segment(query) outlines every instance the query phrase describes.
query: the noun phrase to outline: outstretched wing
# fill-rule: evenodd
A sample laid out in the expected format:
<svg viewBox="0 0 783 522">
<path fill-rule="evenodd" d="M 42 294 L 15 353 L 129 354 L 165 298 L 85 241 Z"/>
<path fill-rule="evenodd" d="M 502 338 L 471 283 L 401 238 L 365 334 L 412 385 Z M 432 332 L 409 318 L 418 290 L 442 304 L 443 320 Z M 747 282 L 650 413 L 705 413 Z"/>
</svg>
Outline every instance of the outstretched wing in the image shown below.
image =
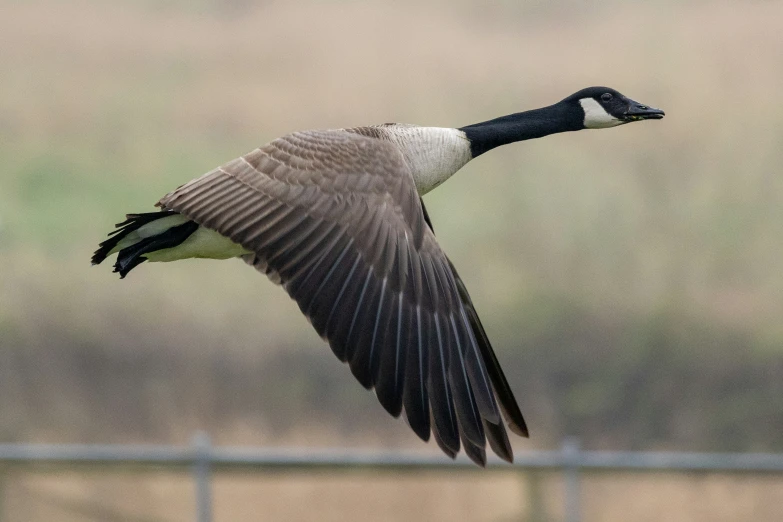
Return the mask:
<svg viewBox="0 0 783 522">
<path fill-rule="evenodd" d="M 404 409 L 411 428 L 426 441 L 431 430 L 443 451 L 454 457 L 462 445 L 472 460 L 484 465 L 486 438 L 501 458 L 511 461 L 512 453 L 496 401 L 497 394 L 511 430 L 526 436 L 525 424 L 463 285 L 429 228 L 410 171 L 398 149 L 390 143 L 342 131 L 311 131 L 284 136 L 169 193 L 158 203 L 228 237 L 253 253 L 246 259 L 261 271 L 280 282 L 340 360 L 349 363 L 352 372 L 365 388 L 374 388 L 380 402 L 395 417 Z"/>
</svg>

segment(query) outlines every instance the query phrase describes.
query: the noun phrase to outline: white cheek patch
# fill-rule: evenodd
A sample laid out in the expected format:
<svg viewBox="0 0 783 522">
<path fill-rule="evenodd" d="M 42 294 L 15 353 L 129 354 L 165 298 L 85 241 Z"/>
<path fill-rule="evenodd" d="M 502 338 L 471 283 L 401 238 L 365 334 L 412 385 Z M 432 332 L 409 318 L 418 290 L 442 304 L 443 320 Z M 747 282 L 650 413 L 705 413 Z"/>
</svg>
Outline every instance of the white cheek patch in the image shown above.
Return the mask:
<svg viewBox="0 0 783 522">
<path fill-rule="evenodd" d="M 584 120 L 584 127 L 593 129 L 613 127 L 626 122 L 616 118 L 610 114 L 593 98 L 583 98 L 579 100 L 585 115 Z"/>
</svg>

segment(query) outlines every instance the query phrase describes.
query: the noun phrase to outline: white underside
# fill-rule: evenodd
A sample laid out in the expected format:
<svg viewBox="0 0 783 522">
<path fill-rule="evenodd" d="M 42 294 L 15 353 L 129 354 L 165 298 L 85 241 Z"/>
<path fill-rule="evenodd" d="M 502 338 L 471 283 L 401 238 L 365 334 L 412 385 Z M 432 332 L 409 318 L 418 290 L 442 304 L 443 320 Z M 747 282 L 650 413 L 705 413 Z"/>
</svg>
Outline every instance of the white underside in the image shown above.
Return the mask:
<svg viewBox="0 0 783 522">
<path fill-rule="evenodd" d="M 182 243 L 175 247 L 151 252 L 143 255 L 151 262 L 167 262 L 193 258 L 216 259 L 227 259 L 251 253 L 240 245 L 212 230 L 201 226 Z"/>
</svg>

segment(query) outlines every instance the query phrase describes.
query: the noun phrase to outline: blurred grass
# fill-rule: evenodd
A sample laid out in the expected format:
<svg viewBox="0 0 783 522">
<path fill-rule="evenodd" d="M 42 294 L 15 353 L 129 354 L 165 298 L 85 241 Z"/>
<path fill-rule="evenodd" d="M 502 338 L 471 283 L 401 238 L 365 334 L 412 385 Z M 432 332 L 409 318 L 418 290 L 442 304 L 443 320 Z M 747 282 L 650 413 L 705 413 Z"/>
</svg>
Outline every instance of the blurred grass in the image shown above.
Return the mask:
<svg viewBox="0 0 783 522">
<path fill-rule="evenodd" d="M 570 2 L 507 2 L 480 7 L 467 3 L 310 2 L 305 4 L 228 2 L 3 1 L 0 25 L 0 411 L 5 421 L 0 437 L 57 440 L 175 439 L 206 426 L 231 443 L 234 425 L 255 425 L 258 443 L 323 429 L 313 442 L 383 438 L 387 443 L 414 443 L 404 424 L 387 418 L 322 344 L 283 293 L 237 262 L 145 266 L 120 283 L 106 267 L 88 269 L 88 258 L 97 243 L 126 212 L 145 211 L 170 189 L 274 137 L 296 129 L 341 127 L 390 121 L 457 126 L 553 102 L 584 86 L 605 83 L 668 112 L 665 120 L 601 132 L 572 133 L 508 147 L 479 159 L 426 199 L 440 241 L 461 271 L 534 429 L 533 445 L 554 446 L 563 433 L 579 433 L 593 446 L 753 449 L 783 449 L 783 409 L 780 402 L 783 367 L 783 179 L 780 175 L 783 134 L 783 42 L 778 35 L 783 2 L 605 3 L 587 8 Z"/>
<path fill-rule="evenodd" d="M 316 474 L 278 473 L 263 475 L 216 473 L 214 477 L 214 515 L 216 520 L 242 519 L 308 521 L 315 517 L 324 521 L 361 520 L 387 521 L 408 520 L 468 520 L 500 522 L 529 519 L 532 515 L 529 476 L 521 473 L 434 473 L 415 474 L 363 473 Z M 615 522 L 636 521 L 695 521 L 732 522 L 738 520 L 777 521 L 783 493 L 779 478 L 770 476 L 646 474 L 585 473 L 582 479 L 583 519 L 587 521 Z M 51 475 L 17 472 L 7 491 L 7 512 L 11 520 L 106 521 L 148 522 L 192 520 L 194 500 L 190 477 L 164 472 L 148 475 L 67 472 Z M 539 473 L 540 504 L 538 508 L 543 520 L 563 520 L 563 478 L 555 473 Z"/>
</svg>

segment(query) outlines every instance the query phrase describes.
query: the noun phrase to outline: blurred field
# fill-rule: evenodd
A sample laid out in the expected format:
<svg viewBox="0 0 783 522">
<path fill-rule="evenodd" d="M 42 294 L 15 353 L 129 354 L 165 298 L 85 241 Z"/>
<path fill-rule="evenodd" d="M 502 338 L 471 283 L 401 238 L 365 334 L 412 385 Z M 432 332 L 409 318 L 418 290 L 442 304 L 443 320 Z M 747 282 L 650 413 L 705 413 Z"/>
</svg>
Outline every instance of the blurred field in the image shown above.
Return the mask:
<svg viewBox="0 0 783 522">
<path fill-rule="evenodd" d="M 500 522 L 524 520 L 532 515 L 529 476 L 478 472 L 461 475 L 434 473 L 412 475 L 368 474 L 323 474 L 217 475 L 214 487 L 214 520 L 269 520 L 308 521 L 316 519 L 324 521 L 369 520 L 382 522 L 404 520 L 462 520 Z M 783 500 L 783 489 L 779 478 L 756 477 L 686 476 L 672 474 L 636 475 L 597 475 L 586 475 L 582 490 L 583 519 L 587 521 L 617 522 L 690 521 L 732 522 L 741 520 L 778 521 Z M 68 473 L 56 476 L 22 475 L 7 490 L 6 510 L 9 520 L 54 520 L 66 522 L 121 520 L 130 522 L 183 521 L 193 520 L 194 506 L 193 485 L 186 477 L 168 474 L 139 475 L 131 474 L 112 475 Z M 562 484 L 558 475 L 541 474 L 538 479 L 541 502 L 535 509 L 539 520 L 554 521 L 563 519 Z"/>
<path fill-rule="evenodd" d="M 453 3 L 312 1 L 299 3 L 202 0 L 197 2 L 0 0 L 0 427 L 0 440 L 100 442 L 184 442 L 195 428 L 207 429 L 219 444 L 393 445 L 422 447 L 402 422 L 389 419 L 317 337 L 285 294 L 239 262 L 196 262 L 143 266 L 121 282 L 105 267 L 89 268 L 89 256 L 97 243 L 126 212 L 145 211 L 170 189 L 279 135 L 296 129 L 342 127 L 391 121 L 454 127 L 554 102 L 582 87 L 603 83 L 667 111 L 666 120 L 600 132 L 571 133 L 504 148 L 476 161 L 425 199 L 437 233 L 469 288 L 533 430 L 533 439 L 514 443 L 517 449 L 558 446 L 562 436 L 575 433 L 589 448 L 783 451 L 783 198 L 783 50 L 781 1 L 601 3 L 548 2 Z M 717 512 L 685 508 L 707 488 L 685 481 L 682 510 L 662 501 L 682 484 L 657 477 L 635 491 L 595 485 L 589 520 L 619 520 L 633 498 L 641 519 L 720 520 Z M 451 517 L 449 498 L 467 499 L 469 484 L 458 478 L 423 495 L 422 520 Z M 503 495 L 502 507 L 469 514 L 470 519 L 505 520 L 518 510 L 516 485 L 487 479 Z M 116 520 L 185 520 L 190 502 L 169 506 Z M 754 520 L 769 520 L 780 498 L 761 493 L 748 502 Z M 335 491 L 299 481 L 295 495 L 331 496 Z M 257 496 L 255 478 L 233 489 L 226 478 L 225 494 Z M 44 495 L 50 484 L 35 478 L 14 490 Z M 373 519 L 393 519 L 397 504 L 383 504 Z M 390 479 L 386 487 L 405 505 L 405 488 Z M 140 498 L 159 494 L 158 486 L 138 486 Z M 727 513 L 744 500 L 713 494 L 725 500 Z M 14 520 L 51 518 L 35 511 Z"/>
</svg>

